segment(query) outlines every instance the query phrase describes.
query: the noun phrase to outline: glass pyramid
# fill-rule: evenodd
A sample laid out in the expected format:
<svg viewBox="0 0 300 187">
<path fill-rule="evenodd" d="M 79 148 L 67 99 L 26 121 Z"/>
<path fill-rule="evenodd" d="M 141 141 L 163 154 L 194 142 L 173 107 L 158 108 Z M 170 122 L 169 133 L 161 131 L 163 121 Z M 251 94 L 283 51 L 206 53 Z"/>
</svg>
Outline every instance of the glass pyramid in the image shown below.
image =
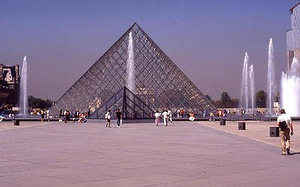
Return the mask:
<svg viewBox="0 0 300 187">
<path fill-rule="evenodd" d="M 154 111 L 132 92 L 128 89 L 128 88 L 124 87 L 122 89 L 115 94 L 103 104 L 101 108 L 97 109 L 91 116 L 91 118 L 104 118 L 105 114 L 108 110 L 111 110 L 111 115 L 114 119 L 115 117 L 115 112 L 119 109 L 121 110 L 123 115 L 123 119 L 142 119 L 153 118 L 154 116 Z"/>
<path fill-rule="evenodd" d="M 205 111 L 207 112 L 213 112 L 217 109 L 192 82 L 158 46 L 143 30 L 139 25 L 135 23 L 92 65 L 58 100 L 50 110 L 54 115 L 58 114 L 60 109 L 74 111 L 86 111 L 90 110 L 92 114 L 99 110 L 109 99 L 123 88 L 126 84 L 126 72 L 128 55 L 127 51 L 128 47 L 129 33 L 132 32 L 134 55 L 135 79 L 135 87 L 134 94 L 153 110 L 161 110 L 169 108 L 175 111 L 181 108 L 187 111 L 192 111 L 196 113 Z"/>
</svg>

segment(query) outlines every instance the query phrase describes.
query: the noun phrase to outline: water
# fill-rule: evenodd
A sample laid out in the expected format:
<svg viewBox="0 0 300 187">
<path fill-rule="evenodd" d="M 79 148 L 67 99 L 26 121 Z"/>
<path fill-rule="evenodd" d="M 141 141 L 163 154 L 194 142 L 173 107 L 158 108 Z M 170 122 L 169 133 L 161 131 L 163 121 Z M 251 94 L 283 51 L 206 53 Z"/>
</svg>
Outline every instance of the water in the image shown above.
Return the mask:
<svg viewBox="0 0 300 187">
<path fill-rule="evenodd" d="M 290 69 L 288 70 L 290 75 L 296 76 L 300 76 L 299 75 L 300 64 L 298 58 L 294 57 L 291 65 Z"/>
<path fill-rule="evenodd" d="M 243 66 L 242 75 L 241 91 L 240 100 L 240 108 L 245 109 L 247 113 L 249 109 L 249 100 L 248 83 L 248 69 L 249 57 L 247 53 L 247 51 L 245 54 Z"/>
<path fill-rule="evenodd" d="M 135 93 L 135 77 L 134 60 L 134 56 L 133 39 L 131 31 L 129 34 L 128 47 L 128 51 L 127 68 L 127 85 L 128 89 L 134 93 Z"/>
<path fill-rule="evenodd" d="M 272 105 L 275 100 L 275 94 L 276 90 L 275 81 L 275 72 L 274 55 L 274 49 L 273 45 L 272 38 L 270 38 L 268 50 L 268 64 L 267 81 L 267 107 L 268 113 L 269 115 L 273 115 Z"/>
<path fill-rule="evenodd" d="M 281 107 L 285 109 L 287 114 L 294 117 L 299 117 L 300 115 L 300 83 L 299 68 L 300 66 L 299 61 L 297 57 L 294 57 L 290 69 L 287 70 L 287 73 L 282 72 L 281 83 Z"/>
<path fill-rule="evenodd" d="M 20 90 L 20 98 L 19 103 L 20 109 L 19 114 L 22 115 L 27 115 L 28 113 L 28 101 L 27 84 L 27 62 L 26 55 L 23 59 L 23 61 L 21 73 Z"/>
<path fill-rule="evenodd" d="M 251 102 L 251 114 L 254 114 L 255 110 L 254 112 L 255 106 L 255 93 L 254 78 L 254 68 L 252 64 L 249 69 L 250 86 Z"/>
</svg>

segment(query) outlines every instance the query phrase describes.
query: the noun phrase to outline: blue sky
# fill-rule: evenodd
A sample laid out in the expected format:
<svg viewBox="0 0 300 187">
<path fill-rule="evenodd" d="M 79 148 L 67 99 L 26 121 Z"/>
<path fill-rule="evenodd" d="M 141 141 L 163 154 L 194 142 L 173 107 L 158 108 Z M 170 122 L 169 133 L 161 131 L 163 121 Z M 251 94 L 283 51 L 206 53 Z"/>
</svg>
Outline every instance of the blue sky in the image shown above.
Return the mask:
<svg viewBox="0 0 300 187">
<path fill-rule="evenodd" d="M 111 0 L 0 0 L 0 63 L 13 65 L 21 63 L 23 56 L 28 55 L 29 71 L 29 91 L 32 95 L 44 98 L 57 99 L 136 21 L 166 53 L 191 79 L 205 94 L 209 94 L 214 98 L 219 98 L 222 91 L 228 91 L 231 97 L 239 98 L 241 71 L 244 54 L 247 50 L 250 57 L 250 63 L 254 65 L 256 89 L 266 89 L 267 55 L 268 40 L 271 36 L 274 42 L 277 79 L 278 84 L 281 71 L 285 69 L 286 63 L 286 31 L 290 29 L 290 16 L 289 9 L 296 4 L 298 0 L 200 0 L 166 0 L 162 1 L 152 0 L 118 1 Z"/>
</svg>

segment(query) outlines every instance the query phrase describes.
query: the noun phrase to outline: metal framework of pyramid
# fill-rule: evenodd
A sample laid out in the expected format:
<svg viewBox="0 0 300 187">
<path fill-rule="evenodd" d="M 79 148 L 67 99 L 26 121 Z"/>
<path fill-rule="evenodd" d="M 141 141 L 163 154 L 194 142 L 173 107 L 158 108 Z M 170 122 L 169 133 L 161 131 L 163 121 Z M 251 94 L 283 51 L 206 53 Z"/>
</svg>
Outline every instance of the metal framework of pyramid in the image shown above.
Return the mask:
<svg viewBox="0 0 300 187">
<path fill-rule="evenodd" d="M 123 87 L 122 89 L 115 94 L 103 104 L 101 108 L 97 109 L 91 116 L 91 118 L 104 118 L 105 114 L 108 110 L 112 110 L 111 115 L 114 119 L 116 116 L 114 111 L 116 111 L 119 109 L 122 111 L 123 119 L 142 119 L 153 118 L 154 116 L 154 111 L 147 105 L 138 97 L 126 87 Z"/>
<path fill-rule="evenodd" d="M 126 72 L 128 54 L 127 51 L 128 47 L 129 33 L 132 33 L 134 49 L 135 84 L 136 90 L 134 90 L 134 94 L 153 110 L 161 110 L 169 108 L 174 111 L 181 108 L 187 111 L 200 112 L 212 112 L 217 109 L 192 82 L 158 46 L 140 27 L 139 25 L 135 23 L 97 60 L 58 100 L 50 110 L 54 114 L 58 114 L 60 109 L 74 111 L 85 111 L 90 110 L 92 114 L 100 109 L 109 99 L 123 88 L 126 84 L 127 70 Z"/>
</svg>

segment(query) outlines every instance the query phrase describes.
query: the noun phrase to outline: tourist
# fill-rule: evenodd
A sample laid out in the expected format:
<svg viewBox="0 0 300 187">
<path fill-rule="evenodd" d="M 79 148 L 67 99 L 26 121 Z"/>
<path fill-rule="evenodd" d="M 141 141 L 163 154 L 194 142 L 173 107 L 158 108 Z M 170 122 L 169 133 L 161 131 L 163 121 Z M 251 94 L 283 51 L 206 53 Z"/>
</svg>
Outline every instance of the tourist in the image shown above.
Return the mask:
<svg viewBox="0 0 300 187">
<path fill-rule="evenodd" d="M 62 109 L 60 109 L 59 114 L 59 119 L 61 119 L 63 115 Z"/>
<path fill-rule="evenodd" d="M 203 118 L 207 117 L 206 116 L 206 110 L 204 110 L 203 113 Z"/>
<path fill-rule="evenodd" d="M 87 121 L 87 113 L 82 113 L 84 112 L 80 113 L 79 111 L 78 118 L 79 118 L 78 121 L 80 123 L 86 123 Z"/>
<path fill-rule="evenodd" d="M 177 118 L 181 117 L 180 116 L 180 109 L 178 109 L 177 112 Z"/>
<path fill-rule="evenodd" d="M 214 121 L 214 115 L 212 111 L 210 114 L 209 121 Z"/>
<path fill-rule="evenodd" d="M 183 118 L 184 112 L 183 108 L 182 110 L 181 108 L 180 113 L 181 118 Z"/>
<path fill-rule="evenodd" d="M 105 120 L 106 118 L 107 122 L 105 126 L 106 127 L 112 128 L 111 127 L 110 122 L 111 116 L 110 111 L 111 113 L 111 110 L 107 110 L 109 111 L 105 114 Z"/>
<path fill-rule="evenodd" d="M 84 113 L 79 113 L 78 116 L 79 120 L 78 118 L 78 123 L 83 123 L 85 119 Z"/>
<path fill-rule="evenodd" d="M 222 110 L 219 110 L 219 117 L 222 117 Z"/>
<path fill-rule="evenodd" d="M 120 109 L 117 109 L 116 115 L 117 119 L 117 126 L 119 129 L 121 125 L 122 115 L 122 111 L 121 113 Z"/>
<path fill-rule="evenodd" d="M 67 111 L 66 109 L 63 113 L 64 118 L 65 117 L 67 112 Z"/>
<path fill-rule="evenodd" d="M 64 119 L 63 119 L 65 123 L 66 123 L 67 118 L 66 120 L 67 110 L 65 110 L 64 113 Z"/>
<path fill-rule="evenodd" d="M 166 109 L 162 114 L 163 120 L 164 121 L 164 125 L 167 126 L 168 124 L 168 116 L 169 118 L 168 113 Z"/>
<path fill-rule="evenodd" d="M 83 121 L 83 113 L 79 113 L 78 123 L 82 123 Z"/>
<path fill-rule="evenodd" d="M 80 112 L 77 110 L 75 113 L 75 118 L 79 118 Z"/>
<path fill-rule="evenodd" d="M 89 108 L 87 114 L 86 118 L 90 117 L 91 111 Z"/>
<path fill-rule="evenodd" d="M 67 123 L 67 121 L 70 121 L 71 114 L 70 111 L 66 110 L 65 113 L 65 117 L 64 122 Z"/>
<path fill-rule="evenodd" d="M 155 125 L 158 126 L 159 124 L 159 120 L 161 116 L 161 112 L 160 114 L 158 110 L 157 109 L 154 115 L 155 117 Z"/>
<path fill-rule="evenodd" d="M 85 112 L 84 115 L 84 121 L 82 122 L 86 123 L 87 121 L 87 119 L 89 116 L 88 112 Z"/>
<path fill-rule="evenodd" d="M 223 116 L 223 117 L 227 117 L 228 112 L 226 111 L 228 110 L 224 109 Z"/>
<path fill-rule="evenodd" d="M 293 127 L 291 119 L 292 118 L 288 115 L 287 115 L 284 109 L 281 109 L 280 112 L 281 115 L 277 117 L 277 124 L 279 128 L 279 137 L 280 135 L 282 150 L 281 148 L 282 154 L 282 155 L 286 155 L 286 154 L 290 155 L 290 135 L 293 135 Z"/>
<path fill-rule="evenodd" d="M 189 119 L 190 121 L 194 121 L 195 120 L 195 116 L 193 112 L 190 112 L 189 115 Z"/>
<path fill-rule="evenodd" d="M 172 112 L 170 108 L 169 107 L 168 114 L 170 123 L 171 121 L 172 123 Z"/>
<path fill-rule="evenodd" d="M 50 119 L 50 112 L 49 108 L 46 112 L 46 117 L 49 122 Z"/>
<path fill-rule="evenodd" d="M 43 123 L 44 119 L 44 115 L 45 115 L 43 110 L 41 110 L 41 120 Z"/>
</svg>

